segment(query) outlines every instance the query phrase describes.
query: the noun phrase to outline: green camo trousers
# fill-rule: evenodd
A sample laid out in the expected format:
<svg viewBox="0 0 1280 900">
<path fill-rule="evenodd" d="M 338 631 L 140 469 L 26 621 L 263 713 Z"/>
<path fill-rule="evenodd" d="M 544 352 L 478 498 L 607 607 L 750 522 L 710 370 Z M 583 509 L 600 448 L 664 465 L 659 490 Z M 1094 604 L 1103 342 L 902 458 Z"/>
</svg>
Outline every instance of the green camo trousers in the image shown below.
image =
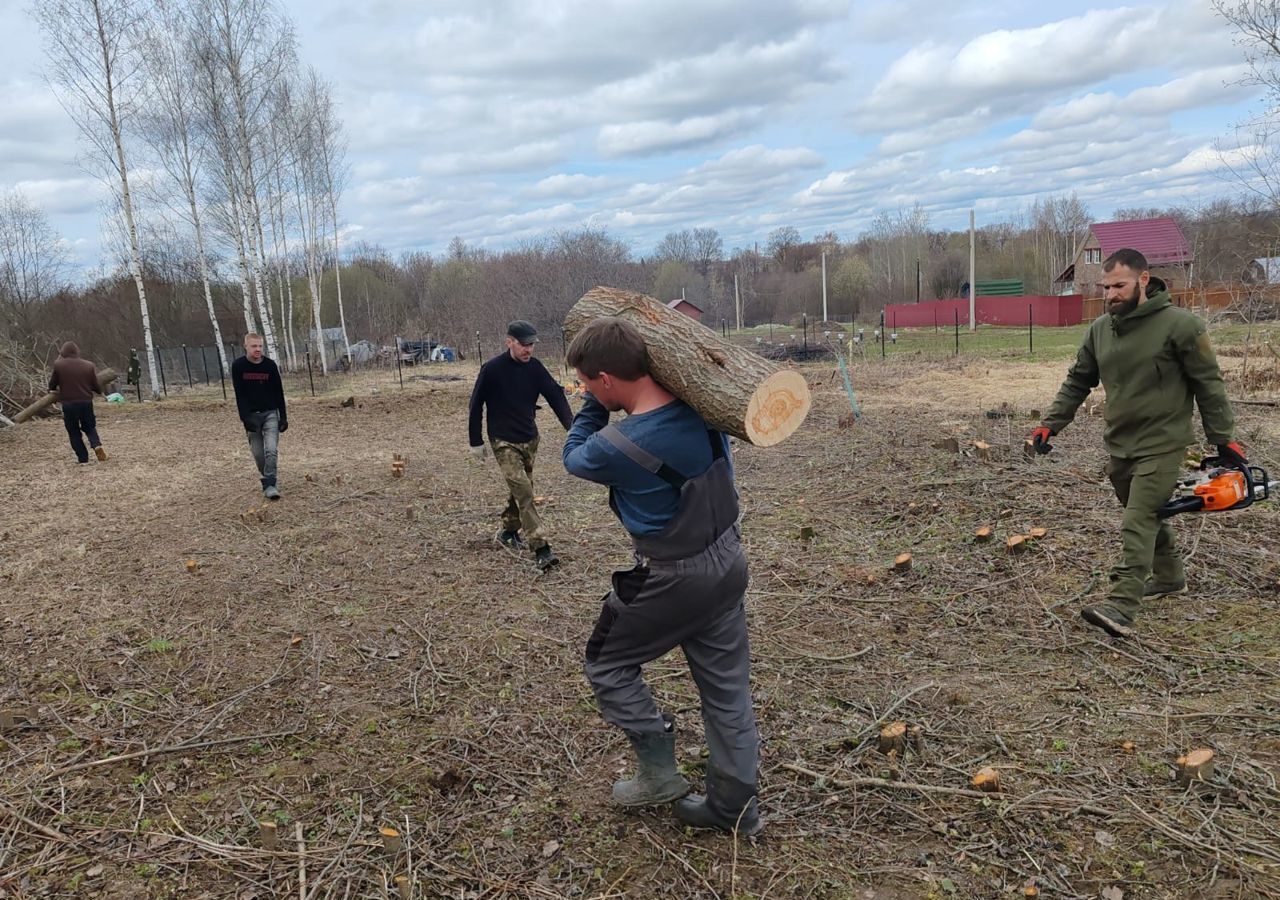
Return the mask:
<svg viewBox="0 0 1280 900">
<path fill-rule="evenodd" d="M 1111 572 L 1110 604 L 1132 620 L 1137 615 L 1148 575 L 1159 584 L 1175 584 L 1185 581 L 1183 565 L 1175 545 L 1174 532 L 1168 522 L 1157 518 L 1156 512 L 1173 494 L 1185 455 L 1185 448 L 1164 455 L 1133 459 L 1112 456 L 1106 470 L 1118 497 L 1125 509 L 1122 522 L 1122 556 Z"/>
<path fill-rule="evenodd" d="M 502 522 L 505 530 L 513 532 L 523 530 L 525 538 L 531 549 L 536 550 L 547 545 L 542 522 L 534 502 L 534 491 L 531 478 L 538 445 L 538 438 L 526 443 L 513 443 L 491 438 L 492 451 L 507 484 L 509 492 L 508 504 L 503 513 Z"/>
</svg>

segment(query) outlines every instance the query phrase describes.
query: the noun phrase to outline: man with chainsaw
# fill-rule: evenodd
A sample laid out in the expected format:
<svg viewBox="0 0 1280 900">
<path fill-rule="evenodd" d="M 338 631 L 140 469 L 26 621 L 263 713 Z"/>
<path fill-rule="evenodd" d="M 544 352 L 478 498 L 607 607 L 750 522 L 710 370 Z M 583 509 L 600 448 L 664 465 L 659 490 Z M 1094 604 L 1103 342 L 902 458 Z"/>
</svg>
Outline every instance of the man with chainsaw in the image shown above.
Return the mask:
<svg viewBox="0 0 1280 900">
<path fill-rule="evenodd" d="M 623 806 L 658 805 L 675 801 L 675 815 L 687 825 L 753 835 L 762 829 L 757 802 L 758 735 L 749 686 L 749 648 L 744 603 L 749 576 L 740 540 L 738 500 L 727 436 L 710 428 L 700 415 L 652 378 L 645 339 L 633 325 L 619 318 L 598 318 L 581 330 L 566 356 L 589 393 L 564 443 L 563 458 L 568 473 L 609 487 L 609 505 L 631 537 L 637 565 L 616 574 L 586 649 L 586 672 L 604 719 L 625 731 L 637 758 L 637 775 L 614 784 L 613 800 Z M 681 646 L 699 692 L 707 745 L 706 796 L 685 797 L 691 789 L 676 765 L 674 718 L 658 710 L 640 667 Z M 611 425 L 610 414 L 621 409 L 629 415 Z"/>
<path fill-rule="evenodd" d="M 1030 438 L 1039 453 L 1050 451 L 1049 439 L 1072 422 L 1077 409 L 1100 380 L 1106 391 L 1106 428 L 1104 438 L 1110 459 L 1106 470 L 1123 508 L 1121 557 L 1110 573 L 1110 591 L 1103 601 L 1080 611 L 1085 621 L 1115 637 L 1127 637 L 1143 601 L 1186 591 L 1186 576 L 1170 525 L 1156 515 L 1175 490 L 1188 445 L 1193 442 L 1192 405 L 1198 406 L 1206 437 L 1229 466 L 1247 466 L 1243 447 L 1233 439 L 1234 419 L 1219 366 L 1201 318 L 1174 305 L 1163 281 L 1150 275 L 1146 258 L 1134 249 L 1119 249 L 1104 261 L 1102 286 L 1107 312 L 1092 323 L 1050 410 Z"/>
</svg>

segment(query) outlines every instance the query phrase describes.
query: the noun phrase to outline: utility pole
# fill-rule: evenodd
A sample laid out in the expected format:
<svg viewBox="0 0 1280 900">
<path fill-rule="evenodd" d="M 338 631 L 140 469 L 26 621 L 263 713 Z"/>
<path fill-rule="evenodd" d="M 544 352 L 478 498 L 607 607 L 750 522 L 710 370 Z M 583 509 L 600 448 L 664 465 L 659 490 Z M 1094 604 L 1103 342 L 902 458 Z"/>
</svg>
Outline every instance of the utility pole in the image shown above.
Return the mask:
<svg viewBox="0 0 1280 900">
<path fill-rule="evenodd" d="M 916 303 L 919 303 L 921 298 L 921 269 L 919 256 L 916 259 Z"/>
<path fill-rule="evenodd" d="M 969 266 L 969 331 L 974 331 L 976 327 L 976 311 L 975 244 L 975 209 L 970 209 L 970 243 Z"/>
<path fill-rule="evenodd" d="M 735 303 L 736 325 L 739 332 L 742 328 L 742 310 L 740 293 L 739 288 L 739 276 L 735 273 L 734 277 L 735 291 Z"/>
<path fill-rule="evenodd" d="M 822 299 L 823 323 L 829 321 L 828 315 L 827 292 L 826 257 L 825 249 L 822 253 Z"/>
</svg>

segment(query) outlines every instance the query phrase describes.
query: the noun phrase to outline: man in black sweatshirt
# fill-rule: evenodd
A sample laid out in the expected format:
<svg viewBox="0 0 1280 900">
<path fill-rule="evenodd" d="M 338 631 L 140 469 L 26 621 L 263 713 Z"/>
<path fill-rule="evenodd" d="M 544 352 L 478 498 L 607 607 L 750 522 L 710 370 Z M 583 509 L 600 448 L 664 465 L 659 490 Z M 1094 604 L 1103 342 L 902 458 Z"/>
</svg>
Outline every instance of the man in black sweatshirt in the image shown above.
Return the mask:
<svg viewBox="0 0 1280 900">
<path fill-rule="evenodd" d="M 288 424 L 282 381 L 276 362 L 264 355 L 262 335 L 251 333 L 244 337 L 245 355 L 235 360 L 230 368 L 239 416 L 247 433 L 249 444 L 259 472 L 264 496 L 271 501 L 281 497 L 276 484 L 279 435 L 287 430 Z"/>
<path fill-rule="evenodd" d="M 517 320 L 508 325 L 505 351 L 482 366 L 471 396 L 469 419 L 469 438 L 472 455 L 481 462 L 487 454 L 481 431 L 482 410 L 487 407 L 488 434 L 495 458 L 506 480 L 509 490 L 508 503 L 502 517 L 502 529 L 497 536 L 499 543 L 517 549 L 525 543 L 519 535 L 522 527 L 539 569 L 545 571 L 559 562 L 548 543 L 541 519 L 535 505 L 531 478 L 538 444 L 538 430 L 534 419 L 538 396 L 545 398 L 567 431 L 572 423 L 572 414 L 562 388 L 533 353 L 537 338 L 536 329 L 530 323 Z"/>
</svg>

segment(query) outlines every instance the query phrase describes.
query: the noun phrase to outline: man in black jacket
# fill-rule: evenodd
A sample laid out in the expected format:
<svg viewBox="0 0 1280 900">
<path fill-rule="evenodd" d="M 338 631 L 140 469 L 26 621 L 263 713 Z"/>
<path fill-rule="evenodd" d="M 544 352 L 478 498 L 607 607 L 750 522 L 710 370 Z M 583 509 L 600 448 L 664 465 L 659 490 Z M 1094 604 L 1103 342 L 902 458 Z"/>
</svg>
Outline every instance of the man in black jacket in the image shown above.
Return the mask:
<svg viewBox="0 0 1280 900">
<path fill-rule="evenodd" d="M 544 571 L 559 563 L 546 539 L 542 521 L 535 506 L 531 477 L 538 445 L 538 433 L 535 417 L 539 395 L 546 399 L 567 431 L 572 423 L 572 414 L 562 388 L 533 353 L 538 338 L 534 325 L 518 320 L 509 324 L 505 351 L 482 366 L 471 396 L 469 418 L 469 436 L 471 452 L 478 461 L 484 461 L 488 450 L 483 441 L 481 427 L 482 410 L 487 407 L 488 433 L 494 456 L 506 480 L 509 491 L 508 503 L 502 517 L 502 530 L 496 535 L 499 542 L 511 548 L 520 548 L 524 543 L 519 534 L 522 527 L 539 569 Z"/>
<path fill-rule="evenodd" d="M 276 363 L 264 355 L 262 335 L 251 333 L 244 338 L 245 355 L 232 362 L 231 373 L 239 416 L 247 433 L 249 444 L 259 472 L 264 496 L 271 501 L 281 498 L 277 483 L 278 439 L 288 428 L 287 412 L 281 376 Z"/>
</svg>

